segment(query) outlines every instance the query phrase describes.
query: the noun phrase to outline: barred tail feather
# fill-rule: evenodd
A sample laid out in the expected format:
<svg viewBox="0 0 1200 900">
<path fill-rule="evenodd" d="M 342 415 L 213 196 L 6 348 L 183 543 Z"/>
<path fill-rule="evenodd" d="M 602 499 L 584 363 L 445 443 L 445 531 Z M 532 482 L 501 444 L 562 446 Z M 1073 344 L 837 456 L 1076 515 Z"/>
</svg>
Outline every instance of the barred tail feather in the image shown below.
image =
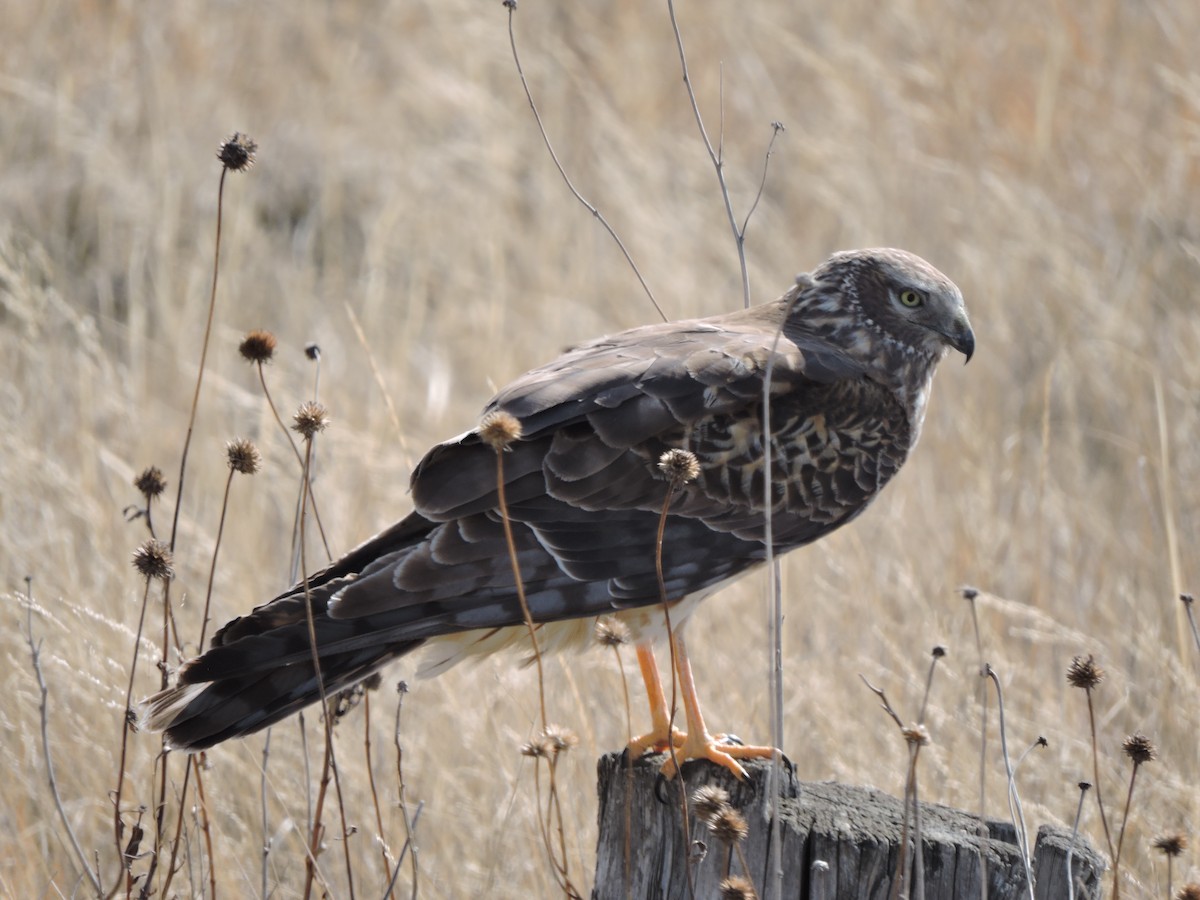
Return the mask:
<svg viewBox="0 0 1200 900">
<path fill-rule="evenodd" d="M 235 668 L 225 677 L 202 683 L 180 683 L 148 698 L 141 705 L 139 724 L 147 730 L 165 732 L 166 743 L 170 748 L 189 752 L 203 750 L 228 739 L 253 733 L 297 712 L 320 698 L 320 689 L 311 662 L 281 666 L 261 674 L 246 676 Z M 421 639 L 321 656 L 321 664 L 326 696 L 330 697 L 366 678 L 387 663 L 420 645 Z"/>
</svg>

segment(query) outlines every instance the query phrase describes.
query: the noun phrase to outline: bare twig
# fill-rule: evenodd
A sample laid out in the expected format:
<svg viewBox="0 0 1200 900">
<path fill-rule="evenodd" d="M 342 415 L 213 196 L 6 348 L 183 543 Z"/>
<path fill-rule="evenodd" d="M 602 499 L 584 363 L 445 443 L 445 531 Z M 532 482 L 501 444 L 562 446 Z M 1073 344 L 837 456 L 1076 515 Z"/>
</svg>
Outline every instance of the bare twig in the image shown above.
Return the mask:
<svg viewBox="0 0 1200 900">
<path fill-rule="evenodd" d="M 315 859 L 319 850 L 322 831 L 321 820 L 322 803 L 328 781 L 328 773 L 332 771 L 341 820 L 341 842 L 344 852 L 349 897 L 354 898 L 353 869 L 349 847 L 344 805 L 333 742 L 331 717 L 321 665 L 312 606 L 312 595 L 306 573 L 303 580 L 305 610 L 313 665 L 321 703 L 322 721 L 325 740 L 325 752 L 321 787 L 318 794 L 318 801 L 312 824 L 310 851 L 312 859 L 307 863 L 305 897 L 309 897 L 315 871 Z M 305 554 L 305 531 L 307 490 L 302 488 L 302 499 L 299 523 L 299 546 L 301 571 L 307 573 Z M 304 434 L 305 451 L 302 478 L 307 487 L 311 468 L 314 430 Z"/>
<path fill-rule="evenodd" d="M 257 365 L 259 380 L 269 407 L 275 420 L 287 438 L 296 460 L 302 472 L 304 467 L 304 459 L 289 429 L 280 416 L 266 383 L 263 364 L 260 360 Z M 309 501 L 327 557 L 332 558 L 332 554 L 319 511 L 316 497 L 313 491 L 310 479 L 304 479 L 302 490 L 307 491 Z"/>
<path fill-rule="evenodd" d="M 389 846 L 385 838 L 378 792 L 373 769 L 371 750 L 371 720 L 370 691 L 364 690 L 363 697 L 364 759 L 376 822 L 377 836 L 381 849 L 381 859 L 385 879 L 390 871 L 390 853 Z M 387 897 L 392 897 L 389 890 Z"/>
<path fill-rule="evenodd" d="M 979 767 L 979 827 L 981 836 L 986 836 L 986 783 L 988 707 L 989 695 L 986 682 L 986 667 L 976 602 L 979 592 L 975 587 L 965 586 L 961 589 L 962 598 L 969 604 L 979 664 L 980 688 L 980 744 Z M 980 881 L 980 892 L 981 900 L 988 900 L 988 880 L 984 876 Z"/>
<path fill-rule="evenodd" d="M 413 815 L 408 835 L 402 848 L 393 870 L 391 878 L 387 886 L 387 895 L 392 893 L 400 869 L 411 846 L 415 855 L 415 839 L 416 829 L 425 801 L 419 801 L 416 810 Z M 414 868 L 413 900 L 416 900 L 415 866 Z"/>
<path fill-rule="evenodd" d="M 95 894 L 104 892 L 98 876 L 91 868 L 64 809 L 58 787 L 48 733 L 48 688 L 44 678 L 40 660 L 41 640 L 35 641 L 33 635 L 33 614 L 32 577 L 26 576 L 26 638 L 30 653 L 31 663 L 37 683 L 40 697 L 39 707 L 42 754 L 45 761 L 47 779 L 56 810 L 80 869 L 90 882 Z"/>
<path fill-rule="evenodd" d="M 567 174 L 556 154 L 543 123 L 523 70 L 517 48 L 513 23 L 514 14 L 517 5 L 515 0 L 507 0 L 504 4 L 508 11 L 508 28 L 511 48 L 516 68 L 528 102 L 535 118 L 541 136 L 555 166 L 571 193 L 591 214 L 601 225 L 617 245 L 650 301 L 665 323 L 667 317 L 659 305 L 646 281 L 631 255 L 614 229 L 598 209 L 581 195 Z"/>
<path fill-rule="evenodd" d="M 1080 791 L 1079 803 L 1073 825 L 1070 842 L 1066 856 L 1066 863 L 1068 879 L 1068 900 L 1074 900 L 1075 894 L 1073 864 L 1073 856 L 1086 793 L 1091 785 L 1086 782 L 1080 782 L 1078 786 Z"/>
<path fill-rule="evenodd" d="M 418 895 L 419 857 L 415 830 L 422 803 L 418 804 L 417 812 L 410 818 L 406 800 L 406 788 L 403 770 L 403 751 L 400 738 L 401 732 L 401 716 L 404 696 L 408 690 L 407 684 L 402 681 L 397 684 L 397 700 L 395 724 L 393 738 L 396 754 L 396 767 L 398 791 L 398 803 L 405 826 L 406 839 L 388 888 L 389 894 L 404 856 L 411 846 L 412 860 L 412 874 L 411 899 L 417 900 Z"/>
<path fill-rule="evenodd" d="M 986 668 L 987 677 L 991 679 L 996 690 L 1000 741 L 1007 777 L 1010 813 L 1017 836 L 1026 878 L 1026 885 L 1030 900 L 1034 899 L 1034 881 L 1030 861 L 1028 833 L 1008 751 L 1003 702 L 1002 689 L 998 676 L 989 664 Z"/>
<path fill-rule="evenodd" d="M 685 459 L 682 465 L 669 467 L 664 463 L 669 455 L 682 453 L 690 458 L 690 465 L 696 465 L 695 456 L 689 452 L 674 450 L 664 455 L 658 466 L 669 474 L 670 480 L 665 494 L 657 528 L 655 547 L 655 566 L 657 582 L 670 651 L 671 685 L 671 697 L 666 738 L 667 748 L 674 771 L 680 782 L 681 820 L 686 857 L 685 872 L 690 898 L 695 896 L 694 876 L 690 850 L 692 845 L 687 791 L 673 738 L 675 717 L 677 713 L 678 692 L 677 655 L 676 637 L 671 624 L 669 599 L 666 591 L 663 567 L 663 548 L 666 523 L 672 497 L 687 479 L 684 471 L 689 461 Z"/>
</svg>

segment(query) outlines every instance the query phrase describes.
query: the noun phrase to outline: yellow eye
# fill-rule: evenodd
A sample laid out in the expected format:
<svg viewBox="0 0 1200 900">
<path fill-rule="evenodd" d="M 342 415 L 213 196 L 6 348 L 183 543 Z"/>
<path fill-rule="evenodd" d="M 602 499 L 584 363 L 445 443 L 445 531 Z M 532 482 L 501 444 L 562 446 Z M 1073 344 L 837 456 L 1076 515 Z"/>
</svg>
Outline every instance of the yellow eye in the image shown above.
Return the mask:
<svg viewBox="0 0 1200 900">
<path fill-rule="evenodd" d="M 920 293 L 914 290 L 909 289 L 902 291 L 899 295 L 899 300 L 902 305 L 909 308 L 915 308 L 921 306 L 924 302 L 924 296 Z"/>
</svg>

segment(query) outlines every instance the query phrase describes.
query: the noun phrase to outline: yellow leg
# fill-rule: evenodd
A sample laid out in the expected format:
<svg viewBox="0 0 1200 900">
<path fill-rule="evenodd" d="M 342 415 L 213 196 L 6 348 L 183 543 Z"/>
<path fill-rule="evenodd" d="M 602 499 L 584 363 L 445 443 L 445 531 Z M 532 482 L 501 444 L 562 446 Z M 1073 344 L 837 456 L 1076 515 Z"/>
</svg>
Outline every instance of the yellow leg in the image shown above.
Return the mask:
<svg viewBox="0 0 1200 900">
<path fill-rule="evenodd" d="M 741 779 L 747 775 L 737 759 L 771 757 L 775 750 L 770 747 L 720 743 L 707 731 L 694 683 L 691 667 L 681 629 L 677 629 L 670 637 L 674 645 L 676 670 L 678 674 L 680 692 L 685 711 L 687 730 L 686 739 L 676 752 L 674 760 L 670 759 L 663 765 L 663 773 L 672 778 L 676 772 L 676 764 L 692 759 L 706 759 L 730 769 Z"/>
<path fill-rule="evenodd" d="M 669 745 L 668 734 L 670 735 L 670 742 L 677 746 L 683 743 L 685 735 L 677 729 L 671 728 L 669 711 L 657 663 L 652 649 L 649 643 L 639 643 L 636 648 L 638 661 L 647 692 L 652 720 L 651 732 L 632 739 L 627 747 L 631 757 L 635 758 L 648 751 L 659 752 L 665 751 Z"/>
</svg>

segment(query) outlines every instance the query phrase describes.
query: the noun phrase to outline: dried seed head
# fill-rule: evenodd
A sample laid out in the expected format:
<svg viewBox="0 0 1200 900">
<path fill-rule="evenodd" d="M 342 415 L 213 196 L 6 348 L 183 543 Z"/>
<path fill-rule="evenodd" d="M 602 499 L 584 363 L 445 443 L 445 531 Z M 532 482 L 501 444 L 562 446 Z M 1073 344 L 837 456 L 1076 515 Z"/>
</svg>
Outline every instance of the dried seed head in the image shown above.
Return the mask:
<svg viewBox="0 0 1200 900">
<path fill-rule="evenodd" d="M 236 172 L 244 172 L 252 167 L 258 147 L 257 143 L 246 135 L 235 131 L 232 136 L 219 146 L 217 157 L 226 169 Z"/>
<path fill-rule="evenodd" d="M 227 461 L 230 469 L 241 474 L 252 475 L 258 471 L 262 463 L 261 453 L 252 441 L 245 439 L 236 439 L 226 444 Z"/>
<path fill-rule="evenodd" d="M 594 636 L 597 642 L 603 646 L 610 647 L 616 647 L 628 643 L 631 639 L 630 630 L 626 624 L 620 620 L 613 617 L 603 617 L 596 620 L 594 631 Z"/>
<path fill-rule="evenodd" d="M 373 691 L 378 689 L 382 683 L 382 675 L 378 672 L 376 672 L 364 679 L 361 683 L 365 691 Z"/>
<path fill-rule="evenodd" d="M 1071 686 L 1087 690 L 1094 688 L 1103 680 L 1105 673 L 1094 661 L 1094 657 L 1090 654 L 1086 659 L 1081 656 L 1074 657 L 1068 669 L 1067 680 Z"/>
<path fill-rule="evenodd" d="M 690 451 L 679 449 L 673 449 L 665 452 L 660 456 L 658 467 L 673 484 L 680 484 L 689 483 L 699 477 L 701 471 L 699 462 L 695 454 Z"/>
<path fill-rule="evenodd" d="M 916 724 L 903 729 L 902 733 L 907 743 L 911 745 L 925 746 L 931 743 L 931 737 L 926 727 L 922 724 Z"/>
<path fill-rule="evenodd" d="M 162 471 L 157 466 L 150 466 L 140 473 L 132 482 L 136 489 L 148 499 L 159 496 L 165 490 L 166 482 Z"/>
<path fill-rule="evenodd" d="M 238 349 L 242 357 L 249 362 L 261 364 L 271 360 L 277 345 L 276 338 L 270 332 L 263 330 L 253 330 L 246 334 Z"/>
<path fill-rule="evenodd" d="M 512 444 L 521 438 L 522 428 L 518 419 L 511 414 L 502 410 L 493 410 L 485 415 L 478 426 L 478 432 L 482 441 L 497 452 L 508 450 Z"/>
<path fill-rule="evenodd" d="M 979 592 L 977 588 L 969 585 L 965 585 L 959 589 L 964 600 L 971 601 L 975 600 L 978 596 Z"/>
<path fill-rule="evenodd" d="M 572 730 L 564 726 L 555 724 L 548 724 L 541 735 L 541 739 L 549 745 L 553 754 L 556 755 L 561 752 L 566 752 L 579 743 L 579 738 Z"/>
<path fill-rule="evenodd" d="M 332 699 L 332 721 L 336 725 L 355 708 L 360 705 L 366 689 L 363 683 L 358 683 L 337 693 Z"/>
<path fill-rule="evenodd" d="M 1185 606 L 1190 607 L 1195 603 L 1195 599 L 1193 595 L 1189 593 L 1181 593 L 1179 599 Z"/>
<path fill-rule="evenodd" d="M 174 577 L 171 553 L 167 544 L 154 539 L 149 539 L 139 546 L 133 555 L 132 561 L 135 568 L 144 577 L 148 579 L 160 578 L 166 580 Z"/>
<path fill-rule="evenodd" d="M 321 348 L 315 343 L 307 343 L 304 348 L 304 352 L 307 358 L 311 361 L 319 361 L 321 356 Z"/>
<path fill-rule="evenodd" d="M 933 659 L 939 659 L 943 658 L 947 655 L 947 651 L 945 647 L 941 645 L 937 645 L 932 648 L 931 655 Z"/>
<path fill-rule="evenodd" d="M 730 808 L 730 800 L 728 792 L 724 788 L 714 785 L 703 785 L 694 791 L 691 799 L 693 812 L 702 822 L 711 823 L 724 810 Z"/>
<path fill-rule="evenodd" d="M 542 736 L 521 745 L 520 751 L 522 755 L 534 758 L 543 758 L 550 759 L 553 755 L 553 750 L 549 741 Z"/>
<path fill-rule="evenodd" d="M 1176 893 L 1175 900 L 1200 900 L 1200 883 L 1193 882 L 1185 885 Z"/>
<path fill-rule="evenodd" d="M 720 884 L 720 900 L 752 900 L 757 897 L 753 884 L 743 876 L 732 876 L 723 880 Z"/>
<path fill-rule="evenodd" d="M 713 835 L 726 844 L 731 846 L 742 841 L 747 837 L 749 830 L 747 823 L 741 813 L 729 806 L 725 806 L 714 818 L 707 822 L 709 828 Z"/>
<path fill-rule="evenodd" d="M 1168 857 L 1178 857 L 1188 848 L 1188 841 L 1186 835 L 1182 833 L 1173 833 L 1158 837 L 1153 841 L 1152 846 Z"/>
<path fill-rule="evenodd" d="M 330 424 L 326 408 L 321 404 L 315 401 L 305 401 L 298 409 L 294 415 L 292 428 L 305 438 L 310 439 L 316 434 L 324 430 Z"/>
<path fill-rule="evenodd" d="M 1126 738 L 1123 744 L 1123 750 L 1132 761 L 1136 765 L 1155 760 L 1157 756 L 1157 751 L 1151 740 L 1141 733 L 1134 733 Z"/>
</svg>

